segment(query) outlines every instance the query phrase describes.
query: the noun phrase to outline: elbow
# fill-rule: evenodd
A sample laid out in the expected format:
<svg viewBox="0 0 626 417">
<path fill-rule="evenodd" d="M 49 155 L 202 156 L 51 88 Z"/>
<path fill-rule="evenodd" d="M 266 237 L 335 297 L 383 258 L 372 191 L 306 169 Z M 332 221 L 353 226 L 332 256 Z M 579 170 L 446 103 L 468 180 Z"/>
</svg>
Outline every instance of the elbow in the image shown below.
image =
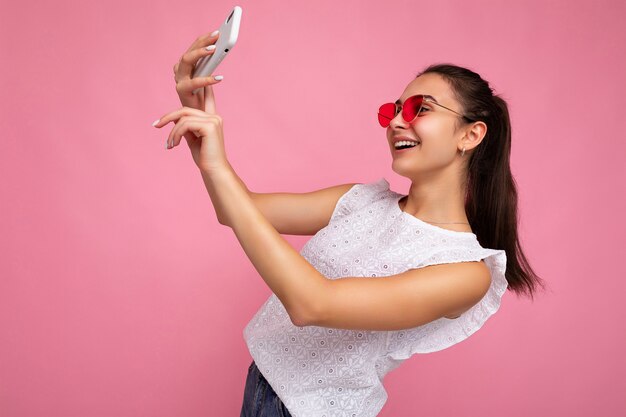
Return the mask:
<svg viewBox="0 0 626 417">
<path fill-rule="evenodd" d="M 296 326 L 301 327 L 313 325 L 316 323 L 316 318 L 315 320 L 316 315 L 311 308 L 306 311 L 302 311 L 305 309 L 300 309 L 300 311 L 293 311 L 289 312 L 289 316 L 292 323 Z"/>
<path fill-rule="evenodd" d="M 288 313 L 293 324 L 300 327 L 307 326 L 318 326 L 323 321 L 321 318 L 326 309 L 327 298 L 330 291 L 329 285 L 333 282 L 320 274 L 318 274 L 318 279 L 315 285 L 310 286 L 301 296 L 298 302 L 291 303 L 287 309 Z"/>
<path fill-rule="evenodd" d="M 321 309 L 320 303 L 313 305 L 308 305 L 307 308 L 301 308 L 296 311 L 292 310 L 288 312 L 292 323 L 296 326 L 300 327 L 309 326 L 315 326 L 320 325 Z M 321 301 L 324 298 L 320 298 Z"/>
<path fill-rule="evenodd" d="M 292 314 L 288 315 L 290 316 L 291 321 L 294 326 L 301 327 L 308 326 L 309 324 L 304 320 L 298 316 L 296 316 Z"/>
</svg>

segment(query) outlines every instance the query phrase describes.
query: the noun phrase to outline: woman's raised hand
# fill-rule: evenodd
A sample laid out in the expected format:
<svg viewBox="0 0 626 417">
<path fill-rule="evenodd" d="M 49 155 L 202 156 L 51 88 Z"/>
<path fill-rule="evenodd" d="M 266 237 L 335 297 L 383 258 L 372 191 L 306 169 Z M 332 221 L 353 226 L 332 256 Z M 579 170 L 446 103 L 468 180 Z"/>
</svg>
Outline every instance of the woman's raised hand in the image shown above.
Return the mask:
<svg viewBox="0 0 626 417">
<path fill-rule="evenodd" d="M 216 108 L 212 85 L 220 82 L 221 78 L 216 81 L 215 76 L 191 78 L 196 64 L 200 58 L 213 53 L 219 35 L 216 31 L 202 35 L 196 39 L 173 67 L 177 93 L 183 107 L 179 110 L 168 113 L 152 124 L 159 129 L 171 121 L 175 125 L 168 137 L 166 147 L 170 149 L 178 145 L 184 136 L 186 140 L 195 163 L 202 170 L 210 172 L 229 166 L 225 153 L 221 118 L 216 112 Z M 195 89 L 199 89 L 196 95 L 192 93 Z M 208 50 L 209 45 L 214 47 Z"/>
<path fill-rule="evenodd" d="M 193 73 L 195 66 L 199 59 L 204 56 L 213 54 L 215 48 L 215 44 L 220 34 L 215 32 L 205 34 L 196 39 L 173 67 L 176 84 L 176 90 L 182 105 L 188 107 L 205 111 L 205 89 L 201 87 L 209 86 L 209 88 L 221 80 L 216 80 L 214 76 L 192 78 Z M 206 50 L 209 46 L 213 46 L 213 50 Z M 193 91 L 200 88 L 196 95 Z"/>
<path fill-rule="evenodd" d="M 168 136 L 167 143 L 168 150 L 178 146 L 184 135 L 195 163 L 201 171 L 211 174 L 225 169 L 229 169 L 230 165 L 227 159 L 224 145 L 223 124 L 222 118 L 216 112 L 216 107 L 212 90 L 210 86 L 204 86 L 203 92 L 206 99 L 205 110 L 194 109 L 186 106 L 174 111 L 167 113 L 153 123 L 156 128 L 162 128 L 172 121 L 174 125 Z"/>
</svg>

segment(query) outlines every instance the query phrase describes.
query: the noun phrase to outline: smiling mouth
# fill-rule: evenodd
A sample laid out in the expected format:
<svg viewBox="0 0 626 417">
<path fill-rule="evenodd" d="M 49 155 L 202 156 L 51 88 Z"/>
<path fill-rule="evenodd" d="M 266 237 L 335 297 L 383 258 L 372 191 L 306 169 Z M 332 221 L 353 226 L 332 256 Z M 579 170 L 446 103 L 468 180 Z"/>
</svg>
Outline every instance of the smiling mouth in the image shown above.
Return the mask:
<svg viewBox="0 0 626 417">
<path fill-rule="evenodd" d="M 421 144 L 421 142 L 403 141 L 401 141 L 394 144 L 394 149 L 397 150 L 409 149 Z"/>
</svg>

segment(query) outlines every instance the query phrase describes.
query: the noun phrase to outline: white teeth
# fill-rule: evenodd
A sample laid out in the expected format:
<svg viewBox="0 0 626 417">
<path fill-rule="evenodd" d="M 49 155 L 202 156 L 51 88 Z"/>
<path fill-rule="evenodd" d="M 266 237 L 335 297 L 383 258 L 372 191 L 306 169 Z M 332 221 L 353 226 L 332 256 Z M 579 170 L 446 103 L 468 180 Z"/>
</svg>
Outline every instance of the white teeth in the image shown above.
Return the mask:
<svg viewBox="0 0 626 417">
<path fill-rule="evenodd" d="M 420 143 L 419 142 L 409 141 L 399 141 L 394 144 L 394 146 L 396 149 L 400 147 L 401 146 L 409 145 L 411 146 L 415 146 Z"/>
</svg>

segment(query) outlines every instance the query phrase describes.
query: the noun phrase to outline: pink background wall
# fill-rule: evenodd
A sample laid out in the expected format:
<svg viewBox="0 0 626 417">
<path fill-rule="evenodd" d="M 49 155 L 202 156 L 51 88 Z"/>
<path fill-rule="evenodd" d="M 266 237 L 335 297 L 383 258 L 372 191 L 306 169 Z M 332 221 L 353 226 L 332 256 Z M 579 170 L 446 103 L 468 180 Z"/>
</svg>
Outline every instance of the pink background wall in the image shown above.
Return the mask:
<svg viewBox="0 0 626 417">
<path fill-rule="evenodd" d="M 520 190 L 520 238 L 534 268 L 551 286 L 533 302 L 507 292 L 501 310 L 473 338 L 440 353 L 413 357 L 384 379 L 390 397 L 380 416 L 616 416 L 625 413 L 624 276 L 626 115 L 624 1 L 539 1 L 509 2 L 449 1 L 340 1 L 290 2 L 266 1 L 94 1 L 4 2 L 0 5 L 0 125 L 3 145 L 0 154 L 0 417 L 49 416 L 238 416 L 250 357 L 241 334 L 245 325 L 270 294 L 230 230 L 217 222 L 210 200 L 184 141 L 172 151 L 163 148 L 169 129 L 155 130 L 150 122 L 181 106 L 175 93 L 172 67 L 196 36 L 217 28 L 233 4 L 244 7 L 239 43 L 217 72 L 226 76 L 215 88 L 218 114 L 223 117 L 228 158 L 251 190 L 304 192 L 346 182 L 367 182 L 385 176 L 396 191 L 408 192 L 409 181 L 391 172 L 391 156 L 375 114 L 381 102 L 395 100 L 420 69 L 433 62 L 452 62 L 478 71 L 509 102 L 513 126 L 512 168 Z M 284 236 L 298 250 L 309 236 Z"/>
</svg>

